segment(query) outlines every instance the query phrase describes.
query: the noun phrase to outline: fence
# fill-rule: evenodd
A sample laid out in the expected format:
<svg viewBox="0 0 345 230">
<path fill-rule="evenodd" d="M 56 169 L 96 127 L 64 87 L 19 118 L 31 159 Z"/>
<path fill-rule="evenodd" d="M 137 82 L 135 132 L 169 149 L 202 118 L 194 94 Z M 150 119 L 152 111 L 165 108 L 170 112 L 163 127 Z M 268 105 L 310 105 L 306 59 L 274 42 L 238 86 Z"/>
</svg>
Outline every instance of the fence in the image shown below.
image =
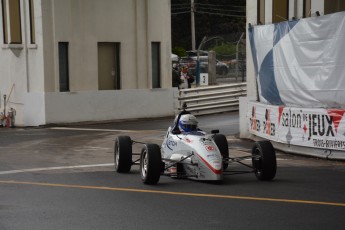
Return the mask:
<svg viewBox="0 0 345 230">
<path fill-rule="evenodd" d="M 187 104 L 188 111 L 196 115 L 200 115 L 218 113 L 232 111 L 239 111 L 239 97 L 246 96 L 247 92 L 246 90 L 247 86 L 247 83 L 243 83 L 238 83 L 222 85 L 217 86 L 199 87 L 187 89 L 183 89 L 179 90 L 178 103 L 178 107 L 175 111 L 176 115 L 180 109 L 181 110 L 183 103 Z"/>
</svg>

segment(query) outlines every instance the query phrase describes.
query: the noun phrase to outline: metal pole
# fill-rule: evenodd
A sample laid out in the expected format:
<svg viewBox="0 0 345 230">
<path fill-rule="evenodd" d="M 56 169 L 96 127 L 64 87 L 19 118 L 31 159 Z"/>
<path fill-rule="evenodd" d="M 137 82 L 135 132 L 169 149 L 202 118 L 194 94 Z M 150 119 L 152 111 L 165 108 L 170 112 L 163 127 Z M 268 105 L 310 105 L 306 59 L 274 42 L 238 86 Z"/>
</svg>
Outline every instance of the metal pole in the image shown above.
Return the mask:
<svg viewBox="0 0 345 230">
<path fill-rule="evenodd" d="M 194 15 L 195 9 L 194 0 L 191 0 L 191 28 L 192 44 L 192 50 L 195 50 L 196 48 L 195 32 L 195 20 Z"/>
<path fill-rule="evenodd" d="M 3 108 L 4 117 L 6 117 L 6 96 L 7 98 L 6 94 L 3 95 L 4 103 L 4 110 Z"/>
<path fill-rule="evenodd" d="M 239 52 L 238 48 L 240 41 L 241 41 L 244 34 L 243 32 L 241 35 L 241 36 L 236 45 L 236 80 L 237 82 L 238 74 L 238 66 L 239 62 L 238 58 L 239 58 L 238 52 Z"/>
</svg>

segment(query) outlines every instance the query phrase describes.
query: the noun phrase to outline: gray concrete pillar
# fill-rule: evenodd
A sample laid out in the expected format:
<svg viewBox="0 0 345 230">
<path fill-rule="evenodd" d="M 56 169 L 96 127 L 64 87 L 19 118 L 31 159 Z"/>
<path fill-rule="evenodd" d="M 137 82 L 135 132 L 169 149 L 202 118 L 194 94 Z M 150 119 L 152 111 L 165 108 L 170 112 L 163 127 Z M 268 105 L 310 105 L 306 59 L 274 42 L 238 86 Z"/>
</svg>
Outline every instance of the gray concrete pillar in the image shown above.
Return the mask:
<svg viewBox="0 0 345 230">
<path fill-rule="evenodd" d="M 215 85 L 216 83 L 216 52 L 214 51 L 209 51 L 208 54 L 208 75 L 209 85 Z"/>
</svg>

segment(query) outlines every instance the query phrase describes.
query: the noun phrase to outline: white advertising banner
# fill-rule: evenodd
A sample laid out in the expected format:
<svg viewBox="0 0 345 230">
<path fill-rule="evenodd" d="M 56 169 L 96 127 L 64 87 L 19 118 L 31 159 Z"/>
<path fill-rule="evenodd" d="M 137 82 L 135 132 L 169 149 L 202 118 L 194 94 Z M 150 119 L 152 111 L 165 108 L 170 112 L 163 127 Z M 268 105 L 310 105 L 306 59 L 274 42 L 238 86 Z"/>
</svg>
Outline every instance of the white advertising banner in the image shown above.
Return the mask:
<svg viewBox="0 0 345 230">
<path fill-rule="evenodd" d="M 300 146 L 338 150 L 345 150 L 345 126 L 344 109 L 299 108 L 279 106 L 275 106 L 254 102 L 249 102 L 248 107 L 247 120 L 250 133 L 273 141 L 283 143 Z"/>
</svg>

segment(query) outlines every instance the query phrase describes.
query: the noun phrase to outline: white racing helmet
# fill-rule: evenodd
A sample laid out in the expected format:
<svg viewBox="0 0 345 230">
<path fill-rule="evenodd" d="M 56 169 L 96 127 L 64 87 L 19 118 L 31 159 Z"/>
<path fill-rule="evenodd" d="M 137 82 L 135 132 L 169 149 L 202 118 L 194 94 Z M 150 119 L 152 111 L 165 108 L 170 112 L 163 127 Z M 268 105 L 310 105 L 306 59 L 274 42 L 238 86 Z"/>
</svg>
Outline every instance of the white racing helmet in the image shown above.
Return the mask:
<svg viewBox="0 0 345 230">
<path fill-rule="evenodd" d="M 194 131 L 196 131 L 198 127 L 198 122 L 195 116 L 190 114 L 185 114 L 180 117 L 179 124 L 178 124 L 181 131 L 189 132 Z"/>
</svg>

